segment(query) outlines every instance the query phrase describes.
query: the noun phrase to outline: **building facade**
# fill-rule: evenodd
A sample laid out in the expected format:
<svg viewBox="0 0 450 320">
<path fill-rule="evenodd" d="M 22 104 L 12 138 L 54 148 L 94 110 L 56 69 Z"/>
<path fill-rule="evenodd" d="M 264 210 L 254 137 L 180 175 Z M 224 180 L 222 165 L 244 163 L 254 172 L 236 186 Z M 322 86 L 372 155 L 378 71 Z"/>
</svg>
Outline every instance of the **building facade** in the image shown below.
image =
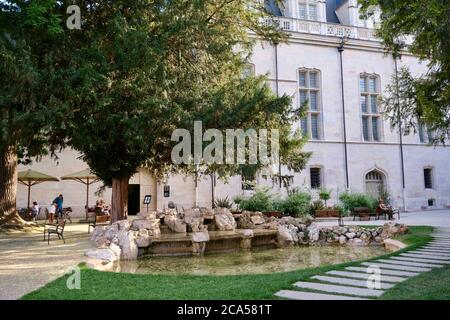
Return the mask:
<svg viewBox="0 0 450 320">
<path fill-rule="evenodd" d="M 432 146 L 428 143 L 431 132 L 421 125 L 418 133 L 411 132 L 400 137 L 398 128 L 394 128 L 382 117 L 378 99 L 401 67 L 406 66 L 417 76 L 426 73 L 427 65 L 406 52 L 396 62 L 391 54 L 386 53 L 374 32 L 379 14 L 375 11 L 374 17 L 367 20 L 360 19 L 357 0 L 286 0 L 281 8 L 271 4 L 271 8 L 277 16 L 279 27 L 291 35 L 287 43 L 276 44 L 257 42 L 252 57 L 252 69 L 257 74 L 266 74 L 275 93 L 290 95 L 294 104 L 299 106 L 307 100 L 308 106 L 307 116 L 294 125 L 310 138 L 304 151 L 312 151 L 312 156 L 305 169 L 299 173 L 289 173 L 283 168 L 281 173 L 293 175 L 292 187 L 314 191 L 323 187 L 331 190 L 334 199 L 345 190 L 368 193 L 377 196 L 385 192 L 389 194 L 395 206 L 408 211 L 450 207 L 450 148 L 445 146 Z M 248 192 L 242 188 L 244 179 L 240 176 L 231 177 L 227 182 L 217 181 L 211 176 L 200 176 L 197 184 L 192 177 L 172 176 L 161 182 L 156 182 L 145 169 L 141 169 L 130 181 L 130 199 L 135 211 L 147 210 L 147 205 L 142 203 L 145 195 L 153 195 L 148 210 L 163 209 L 171 200 L 180 208 L 192 207 L 196 203 L 201 206 L 210 206 L 213 192 L 216 197 L 232 197 Z M 65 195 L 65 204 L 82 214 L 85 202 L 86 192 L 82 185 L 75 182 L 63 181 L 56 183 L 45 183 L 32 187 L 32 199 L 47 205 L 59 192 Z M 81 170 L 87 167 L 71 149 L 61 153 L 58 163 L 46 158 L 32 165 L 34 169 L 56 176 L 60 176 Z M 272 186 L 276 192 L 285 192 L 264 175 L 255 177 L 257 184 Z M 18 206 L 26 206 L 26 189 L 19 185 Z M 101 184 L 91 187 L 91 200 L 96 198 L 95 191 Z M 111 191 L 106 189 L 102 197 L 110 202 Z"/>
</svg>

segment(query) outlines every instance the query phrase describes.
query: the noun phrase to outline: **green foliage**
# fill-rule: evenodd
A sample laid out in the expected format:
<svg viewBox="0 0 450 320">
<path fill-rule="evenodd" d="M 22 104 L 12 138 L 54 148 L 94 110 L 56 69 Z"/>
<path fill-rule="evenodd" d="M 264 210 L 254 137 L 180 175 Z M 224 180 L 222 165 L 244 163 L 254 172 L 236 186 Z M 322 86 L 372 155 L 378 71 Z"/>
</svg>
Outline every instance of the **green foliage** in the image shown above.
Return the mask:
<svg viewBox="0 0 450 320">
<path fill-rule="evenodd" d="M 374 212 L 378 204 L 378 200 L 372 196 L 360 193 L 342 193 L 339 197 L 340 202 L 341 200 L 343 211 L 347 213 L 351 212 L 354 208 L 359 207 L 367 207 L 372 212 Z"/>
<path fill-rule="evenodd" d="M 275 206 L 276 210 L 281 211 L 284 215 L 288 215 L 296 217 L 303 216 L 310 214 L 310 205 L 311 197 L 308 193 L 302 192 L 299 192 L 291 194 L 286 198 L 278 201 Z"/>
<path fill-rule="evenodd" d="M 321 188 L 319 192 L 319 198 L 325 202 L 325 207 L 327 206 L 327 202 L 331 197 L 331 191 L 324 188 Z"/>
<path fill-rule="evenodd" d="M 234 198 L 234 202 L 238 205 L 241 210 L 254 211 L 269 211 L 273 210 L 273 197 L 269 192 L 269 188 L 265 187 L 263 188 L 256 188 L 255 192 L 249 197 L 238 197 Z"/>
<path fill-rule="evenodd" d="M 310 206 L 310 215 L 313 216 L 315 215 L 316 210 L 321 210 L 325 209 L 325 206 L 322 200 L 315 200 L 317 201 L 313 201 Z"/>
<path fill-rule="evenodd" d="M 405 49 L 428 63 L 428 70 L 424 75 L 415 76 L 406 68 L 401 71 L 399 78 L 399 94 L 397 94 L 397 87 L 395 77 L 387 90 L 382 102 L 386 115 L 394 126 L 398 126 L 401 122 L 406 129 L 417 129 L 418 120 L 422 122 L 435 133 L 434 143 L 444 143 L 450 136 L 450 87 L 448 83 L 450 76 L 450 39 L 449 35 L 450 25 L 449 13 L 450 9 L 450 1 L 434 0 L 423 1 L 419 0 L 398 1 L 394 0 L 359 0 L 361 6 L 361 11 L 366 16 L 373 14 L 373 6 L 379 6 L 382 12 L 381 17 L 381 24 L 378 33 L 383 40 L 386 46 L 397 58 L 401 57 L 401 50 Z M 406 36 L 413 36 L 413 41 L 411 47 L 405 48 L 397 41 Z M 400 101 L 400 110 L 397 106 Z"/>
<path fill-rule="evenodd" d="M 227 195 L 225 198 L 219 198 L 215 199 L 214 204 L 215 207 L 218 208 L 226 208 L 231 209 L 232 207 L 232 202 Z"/>
</svg>

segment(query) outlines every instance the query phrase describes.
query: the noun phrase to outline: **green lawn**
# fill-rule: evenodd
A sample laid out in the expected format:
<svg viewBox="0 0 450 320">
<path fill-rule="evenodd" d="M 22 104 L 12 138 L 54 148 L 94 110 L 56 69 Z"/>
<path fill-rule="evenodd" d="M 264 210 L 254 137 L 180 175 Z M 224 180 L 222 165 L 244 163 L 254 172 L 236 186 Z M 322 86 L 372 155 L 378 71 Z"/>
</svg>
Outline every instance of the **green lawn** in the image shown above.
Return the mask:
<svg viewBox="0 0 450 320">
<path fill-rule="evenodd" d="M 198 299 L 274 299 L 274 293 L 281 289 L 290 289 L 294 282 L 305 279 L 310 276 L 325 272 L 332 269 L 342 269 L 347 266 L 358 264 L 362 261 L 355 261 L 344 264 L 299 270 L 291 272 L 256 275 L 222 276 L 156 275 L 146 275 L 119 273 L 102 272 L 82 267 L 81 276 L 81 290 L 68 290 L 66 286 L 67 277 L 62 277 L 48 284 L 44 287 L 23 297 L 22 299 L 139 299 L 183 299 L 187 300 Z M 443 290 L 450 280 L 437 286 L 428 285 L 429 277 L 437 281 L 440 275 L 445 275 L 445 270 L 439 270 L 417 277 L 418 284 L 414 279 L 407 281 L 401 285 L 404 290 L 394 290 L 384 297 L 391 299 L 409 297 L 404 291 L 413 288 L 420 287 L 422 297 L 448 297 L 448 293 Z M 411 227 L 409 234 L 397 238 L 408 244 L 408 248 L 386 256 L 394 255 L 421 245 L 430 240 L 431 227 Z M 448 278 L 450 269 L 446 269 Z M 432 275 L 436 272 L 440 273 L 436 275 Z"/>
</svg>

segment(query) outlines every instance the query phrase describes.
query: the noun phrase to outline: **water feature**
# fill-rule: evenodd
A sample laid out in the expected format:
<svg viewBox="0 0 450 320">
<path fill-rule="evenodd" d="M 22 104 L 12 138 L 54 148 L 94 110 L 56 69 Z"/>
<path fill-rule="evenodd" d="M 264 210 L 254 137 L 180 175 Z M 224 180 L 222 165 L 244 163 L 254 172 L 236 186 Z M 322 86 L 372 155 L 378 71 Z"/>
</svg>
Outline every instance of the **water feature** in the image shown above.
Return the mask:
<svg viewBox="0 0 450 320">
<path fill-rule="evenodd" d="M 359 247 L 345 246 L 302 246 L 289 248 L 262 250 L 243 251 L 227 253 L 206 254 L 202 256 L 143 257 L 135 261 L 121 261 L 116 264 L 115 271 L 143 274 L 166 274 L 217 275 L 260 274 L 264 273 L 283 272 L 346 262 L 354 260 L 360 260 L 382 255 L 386 253 L 385 249 L 381 246 L 363 246 Z"/>
</svg>

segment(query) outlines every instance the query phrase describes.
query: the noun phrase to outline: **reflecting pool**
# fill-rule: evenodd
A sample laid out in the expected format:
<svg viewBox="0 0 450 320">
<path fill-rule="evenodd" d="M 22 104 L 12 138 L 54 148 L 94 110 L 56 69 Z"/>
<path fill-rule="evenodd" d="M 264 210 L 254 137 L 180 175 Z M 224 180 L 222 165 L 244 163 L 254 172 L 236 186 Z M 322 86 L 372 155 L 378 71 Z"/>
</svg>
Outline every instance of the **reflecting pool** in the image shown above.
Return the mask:
<svg viewBox="0 0 450 320">
<path fill-rule="evenodd" d="M 117 263 L 114 269 L 118 272 L 122 272 L 146 274 L 166 274 L 215 275 L 260 274 L 262 273 L 285 272 L 299 269 L 303 269 L 364 259 L 382 255 L 387 253 L 383 246 L 376 246 L 355 247 L 347 246 L 302 246 L 290 248 L 236 252 L 226 253 L 206 254 L 200 257 L 188 256 L 164 257 L 143 257 L 136 261 L 122 261 Z"/>
</svg>

